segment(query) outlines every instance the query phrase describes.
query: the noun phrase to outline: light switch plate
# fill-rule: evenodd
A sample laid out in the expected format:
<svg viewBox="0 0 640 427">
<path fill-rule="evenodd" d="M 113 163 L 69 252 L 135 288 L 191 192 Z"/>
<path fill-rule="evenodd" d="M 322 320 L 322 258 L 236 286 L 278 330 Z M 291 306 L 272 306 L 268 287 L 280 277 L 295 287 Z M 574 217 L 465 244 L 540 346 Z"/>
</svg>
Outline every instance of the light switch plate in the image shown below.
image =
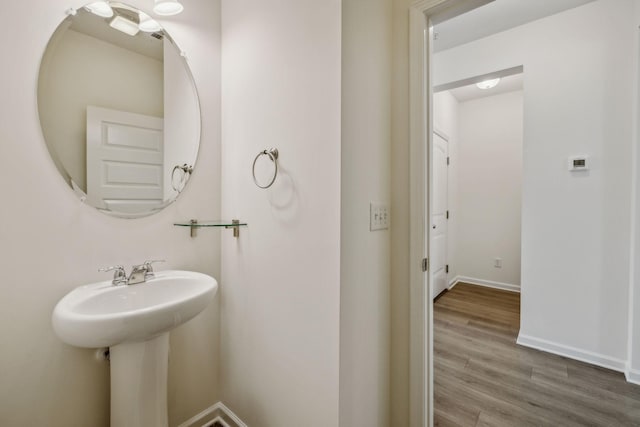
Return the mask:
<svg viewBox="0 0 640 427">
<path fill-rule="evenodd" d="M 370 205 L 370 231 L 383 230 L 389 228 L 390 220 L 390 211 L 388 205 L 380 203 L 373 203 L 373 201 Z"/>
</svg>

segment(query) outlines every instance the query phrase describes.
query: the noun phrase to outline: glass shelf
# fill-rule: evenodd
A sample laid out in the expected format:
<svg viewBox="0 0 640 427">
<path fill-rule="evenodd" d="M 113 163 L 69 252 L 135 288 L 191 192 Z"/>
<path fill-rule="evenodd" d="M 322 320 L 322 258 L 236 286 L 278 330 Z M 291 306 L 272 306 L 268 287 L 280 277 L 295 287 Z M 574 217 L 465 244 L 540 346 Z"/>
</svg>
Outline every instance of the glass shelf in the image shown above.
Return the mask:
<svg viewBox="0 0 640 427">
<path fill-rule="evenodd" d="M 234 237 L 239 237 L 239 229 L 241 226 L 245 226 L 249 225 L 245 222 L 242 222 L 238 220 L 209 220 L 205 221 L 191 220 L 189 221 L 174 223 L 174 226 L 186 227 L 190 227 L 191 233 L 191 237 L 196 237 L 196 232 L 198 228 L 216 227 L 221 228 L 233 229 L 233 233 Z"/>
<path fill-rule="evenodd" d="M 247 226 L 248 224 L 243 222 L 235 223 L 231 221 L 217 220 L 211 220 L 209 221 L 199 221 L 196 223 L 186 222 L 174 223 L 174 226 L 195 227 L 199 228 L 202 227 L 224 227 L 243 226 Z"/>
</svg>

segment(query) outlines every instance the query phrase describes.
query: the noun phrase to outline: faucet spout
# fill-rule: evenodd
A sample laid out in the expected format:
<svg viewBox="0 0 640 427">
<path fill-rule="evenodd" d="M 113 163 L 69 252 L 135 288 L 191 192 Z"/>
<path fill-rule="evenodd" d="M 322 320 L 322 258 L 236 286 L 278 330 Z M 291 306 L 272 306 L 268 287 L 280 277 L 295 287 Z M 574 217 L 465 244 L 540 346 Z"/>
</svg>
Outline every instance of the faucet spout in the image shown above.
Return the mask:
<svg viewBox="0 0 640 427">
<path fill-rule="evenodd" d="M 127 284 L 129 285 L 141 283 L 146 281 L 146 275 L 148 270 L 146 264 L 138 265 L 132 267 L 131 273 L 127 279 Z"/>
<path fill-rule="evenodd" d="M 164 260 L 148 260 L 142 264 L 133 266 L 130 274 L 127 280 L 127 284 L 131 285 L 140 283 L 144 282 L 148 279 L 152 279 L 154 276 L 153 263 L 164 262 Z"/>
</svg>

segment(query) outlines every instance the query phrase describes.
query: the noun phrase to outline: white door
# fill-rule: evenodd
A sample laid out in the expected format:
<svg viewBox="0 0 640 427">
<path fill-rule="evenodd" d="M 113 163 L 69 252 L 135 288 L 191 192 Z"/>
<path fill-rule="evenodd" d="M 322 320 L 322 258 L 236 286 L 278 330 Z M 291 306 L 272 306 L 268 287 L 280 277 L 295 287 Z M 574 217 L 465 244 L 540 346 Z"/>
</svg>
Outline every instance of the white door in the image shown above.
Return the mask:
<svg viewBox="0 0 640 427">
<path fill-rule="evenodd" d="M 92 205 L 127 213 L 133 213 L 151 210 L 162 205 L 163 201 L 164 160 L 163 147 L 163 119 L 139 114 L 88 106 L 87 111 L 87 197 Z"/>
<path fill-rule="evenodd" d="M 448 140 L 439 134 L 434 132 L 433 137 L 433 155 L 432 157 L 433 177 L 431 217 L 431 243 L 430 252 L 431 256 L 432 298 L 434 298 L 448 287 L 447 245 L 448 197 Z"/>
</svg>

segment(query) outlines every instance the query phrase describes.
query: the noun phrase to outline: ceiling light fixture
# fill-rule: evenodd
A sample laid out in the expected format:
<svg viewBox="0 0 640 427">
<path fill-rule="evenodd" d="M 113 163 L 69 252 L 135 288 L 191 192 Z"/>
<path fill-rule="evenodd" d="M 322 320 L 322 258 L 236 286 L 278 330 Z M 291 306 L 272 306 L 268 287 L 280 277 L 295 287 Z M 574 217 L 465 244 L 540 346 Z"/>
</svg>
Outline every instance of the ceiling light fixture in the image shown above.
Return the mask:
<svg viewBox="0 0 640 427">
<path fill-rule="evenodd" d="M 113 28 L 131 36 L 135 36 L 140 30 L 137 23 L 134 22 L 119 15 L 116 15 L 111 21 L 109 25 Z"/>
<path fill-rule="evenodd" d="M 182 4 L 180 4 L 178 0 L 155 0 L 155 5 L 153 9 L 154 13 L 163 16 L 169 16 L 178 14 L 183 11 L 184 8 Z"/>
<path fill-rule="evenodd" d="M 500 78 L 496 78 L 494 79 L 487 80 L 477 83 L 476 85 L 478 88 L 483 90 L 490 89 L 494 87 L 499 83 L 501 79 Z"/>
<path fill-rule="evenodd" d="M 139 18 L 140 22 L 138 26 L 139 29 L 144 32 L 151 32 L 149 33 L 157 32 L 163 30 L 159 23 L 150 17 L 150 16 L 143 12 L 139 12 Z"/>
<path fill-rule="evenodd" d="M 105 1 L 98 1 L 89 4 L 85 7 L 87 10 L 96 15 L 105 18 L 111 18 L 114 14 L 113 10 L 109 4 Z"/>
</svg>

